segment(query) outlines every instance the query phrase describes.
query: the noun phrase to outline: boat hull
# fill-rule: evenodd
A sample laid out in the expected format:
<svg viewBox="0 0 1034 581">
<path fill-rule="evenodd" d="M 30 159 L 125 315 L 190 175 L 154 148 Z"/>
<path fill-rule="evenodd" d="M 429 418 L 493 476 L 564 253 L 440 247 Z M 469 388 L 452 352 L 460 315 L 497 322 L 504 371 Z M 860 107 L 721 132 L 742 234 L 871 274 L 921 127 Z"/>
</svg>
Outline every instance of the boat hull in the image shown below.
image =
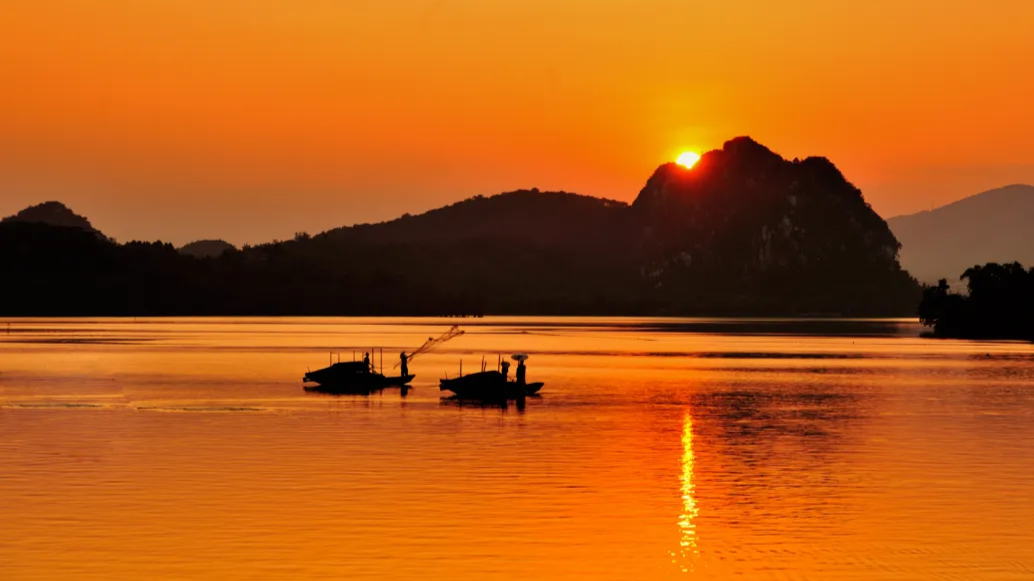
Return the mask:
<svg viewBox="0 0 1034 581">
<path fill-rule="evenodd" d="M 385 376 L 381 374 L 364 371 L 356 372 L 354 365 L 342 363 L 304 374 L 303 383 L 315 383 L 327 390 L 333 389 L 344 392 L 351 391 L 357 392 L 378 390 L 393 387 L 403 387 L 407 385 L 416 377 L 412 374 L 401 376 Z"/>
<path fill-rule="evenodd" d="M 545 385 L 541 382 L 522 385 L 507 381 L 504 375 L 496 371 L 487 371 L 450 379 L 441 379 L 440 384 L 440 391 L 451 391 L 457 398 L 486 401 L 502 401 L 522 398 L 535 394 Z"/>
</svg>

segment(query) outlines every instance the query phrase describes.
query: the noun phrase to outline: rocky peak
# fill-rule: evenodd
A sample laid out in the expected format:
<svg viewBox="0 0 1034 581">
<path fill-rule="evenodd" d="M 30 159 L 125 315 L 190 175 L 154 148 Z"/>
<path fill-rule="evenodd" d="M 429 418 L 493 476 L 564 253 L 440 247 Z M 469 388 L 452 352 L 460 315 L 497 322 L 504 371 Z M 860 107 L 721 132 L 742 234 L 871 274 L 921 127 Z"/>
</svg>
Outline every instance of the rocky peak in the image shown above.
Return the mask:
<svg viewBox="0 0 1034 581">
<path fill-rule="evenodd" d="M 718 151 L 714 157 L 721 160 L 726 167 L 736 167 L 746 169 L 755 169 L 776 166 L 785 161 L 782 157 L 775 153 L 765 146 L 746 136 L 732 138 L 724 144 L 722 149 Z"/>
<path fill-rule="evenodd" d="M 787 160 L 749 137 L 739 137 L 726 142 L 721 149 L 705 153 L 691 170 L 671 163 L 660 166 L 649 179 L 633 205 L 645 230 L 646 271 L 654 274 L 660 284 L 668 285 L 717 274 L 739 280 L 759 280 L 777 272 L 869 272 L 891 272 L 900 270 L 896 259 L 899 245 L 885 222 L 865 202 L 860 190 L 854 187 L 828 159 L 817 157 Z"/>
<path fill-rule="evenodd" d="M 784 166 L 792 164 L 763 145 L 748 137 L 737 137 L 726 142 L 721 149 L 705 153 L 693 168 L 686 168 L 673 163 L 664 164 L 656 170 L 640 193 L 632 206 L 641 210 L 662 209 L 679 200 L 701 202 L 700 193 L 709 195 L 735 194 L 747 189 L 751 189 L 759 182 L 788 169 Z"/>
</svg>

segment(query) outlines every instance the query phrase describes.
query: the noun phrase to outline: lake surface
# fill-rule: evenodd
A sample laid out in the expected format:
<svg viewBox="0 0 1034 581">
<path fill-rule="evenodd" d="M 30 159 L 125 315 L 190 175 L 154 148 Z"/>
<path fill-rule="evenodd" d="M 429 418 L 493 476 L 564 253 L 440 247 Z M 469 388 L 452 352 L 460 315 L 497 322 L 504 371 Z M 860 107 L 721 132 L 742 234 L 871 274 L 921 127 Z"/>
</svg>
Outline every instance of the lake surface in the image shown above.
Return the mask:
<svg viewBox="0 0 1034 581">
<path fill-rule="evenodd" d="M 1022 343 L 974 343 L 919 339 L 919 325 L 906 321 L 745 321 L 642 319 L 120 319 L 0 321 L 0 579 L 733 579 L 1034 579 L 1034 346 Z M 303 391 L 301 374 L 375 346 L 383 346 L 385 366 L 457 322 L 468 333 L 411 362 L 415 390 L 337 397 Z M 438 378 L 496 363 L 499 354 L 530 353 L 528 380 L 546 382 L 540 398 L 529 399 L 524 409 L 459 405 L 441 398 Z"/>
</svg>

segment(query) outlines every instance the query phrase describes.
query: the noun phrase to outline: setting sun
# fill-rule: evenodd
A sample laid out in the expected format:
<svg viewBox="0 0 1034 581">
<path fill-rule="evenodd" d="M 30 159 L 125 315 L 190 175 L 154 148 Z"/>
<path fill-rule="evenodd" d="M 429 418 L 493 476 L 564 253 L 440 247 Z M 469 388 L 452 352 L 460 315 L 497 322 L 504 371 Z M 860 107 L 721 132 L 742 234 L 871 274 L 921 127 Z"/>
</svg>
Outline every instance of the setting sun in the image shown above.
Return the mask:
<svg viewBox="0 0 1034 581">
<path fill-rule="evenodd" d="M 676 160 L 676 163 L 688 169 L 693 167 L 700 159 L 700 155 L 694 152 L 688 151 L 679 155 Z"/>
</svg>

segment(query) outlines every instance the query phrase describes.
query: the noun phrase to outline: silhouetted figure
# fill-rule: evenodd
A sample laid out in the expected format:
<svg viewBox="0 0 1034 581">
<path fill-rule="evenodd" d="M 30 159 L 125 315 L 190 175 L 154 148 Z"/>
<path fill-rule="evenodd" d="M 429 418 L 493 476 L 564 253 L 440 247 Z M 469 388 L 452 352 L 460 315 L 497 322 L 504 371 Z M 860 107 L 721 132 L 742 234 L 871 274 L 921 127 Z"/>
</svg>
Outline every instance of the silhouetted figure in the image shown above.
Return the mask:
<svg viewBox="0 0 1034 581">
<path fill-rule="evenodd" d="M 409 375 L 408 366 L 408 356 L 404 350 L 400 355 L 400 360 L 401 374 L 403 377 Z"/>
<path fill-rule="evenodd" d="M 363 362 L 368 372 L 371 370 L 370 363 L 370 356 L 368 352 L 364 353 Z"/>
<path fill-rule="evenodd" d="M 516 369 L 516 380 L 518 384 L 522 386 L 526 384 L 526 368 L 525 364 L 523 360 L 520 360 Z"/>
<path fill-rule="evenodd" d="M 501 370 L 504 380 L 504 381 L 508 381 L 508 375 L 510 364 L 508 361 L 503 361 L 501 364 Z"/>
</svg>

